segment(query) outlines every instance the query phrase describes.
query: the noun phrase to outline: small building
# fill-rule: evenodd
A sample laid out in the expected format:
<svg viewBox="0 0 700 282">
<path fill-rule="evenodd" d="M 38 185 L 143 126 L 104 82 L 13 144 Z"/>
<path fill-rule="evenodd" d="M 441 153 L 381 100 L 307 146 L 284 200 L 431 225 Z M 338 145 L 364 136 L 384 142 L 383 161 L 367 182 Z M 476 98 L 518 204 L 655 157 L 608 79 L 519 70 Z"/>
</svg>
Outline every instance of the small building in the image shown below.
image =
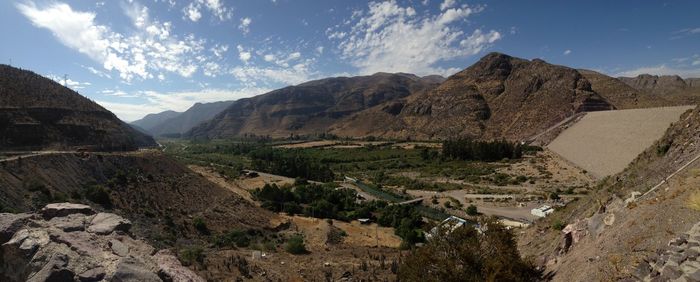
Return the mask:
<svg viewBox="0 0 700 282">
<path fill-rule="evenodd" d="M 360 218 L 359 217 L 358 222 L 360 222 L 360 224 L 367 224 L 371 223 L 371 219 L 367 218 Z"/>
<path fill-rule="evenodd" d="M 445 232 L 450 233 L 468 223 L 466 220 L 455 216 L 450 216 L 442 221 L 442 222 L 425 234 L 425 238 L 429 240 L 439 232 L 439 230 L 443 230 Z"/>
<path fill-rule="evenodd" d="M 554 212 L 554 210 L 551 206 L 545 205 L 542 206 L 531 210 L 531 214 L 540 217 L 545 217 L 553 212 Z"/>
</svg>

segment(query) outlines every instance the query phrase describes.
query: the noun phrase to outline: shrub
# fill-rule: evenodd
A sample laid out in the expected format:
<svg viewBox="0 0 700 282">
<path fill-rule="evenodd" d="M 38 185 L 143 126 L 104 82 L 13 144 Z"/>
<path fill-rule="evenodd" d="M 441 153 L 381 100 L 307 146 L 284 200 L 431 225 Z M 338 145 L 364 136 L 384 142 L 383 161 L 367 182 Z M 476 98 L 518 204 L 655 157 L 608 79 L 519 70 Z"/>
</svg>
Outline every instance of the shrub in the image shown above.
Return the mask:
<svg viewBox="0 0 700 282">
<path fill-rule="evenodd" d="M 292 235 L 288 240 L 285 247 L 285 250 L 290 253 L 295 255 L 308 253 L 302 236 L 300 235 Z"/>
<path fill-rule="evenodd" d="M 471 216 L 475 216 L 478 215 L 478 210 L 476 206 L 472 204 L 468 206 L 466 210 L 466 213 Z"/>
<path fill-rule="evenodd" d="M 553 192 L 549 195 L 549 198 L 552 200 L 559 200 L 560 198 L 560 197 L 557 193 Z"/>
<path fill-rule="evenodd" d="M 190 246 L 192 247 L 187 247 L 179 252 L 179 258 L 183 265 L 188 266 L 194 264 L 195 262 L 202 263 L 203 263 L 204 259 L 203 250 L 201 247 L 195 246 Z"/>
<path fill-rule="evenodd" d="M 552 228 L 559 231 L 563 230 L 565 228 L 566 224 L 560 220 L 556 219 L 552 224 Z"/>
<path fill-rule="evenodd" d="M 197 231 L 198 231 L 202 234 L 207 235 L 211 234 L 204 220 L 203 219 L 198 217 L 193 220 L 193 225 Z"/>
<path fill-rule="evenodd" d="M 482 226 L 489 226 L 481 235 L 470 224 L 456 229 L 452 232 L 440 232 L 423 247 L 412 252 L 398 268 L 398 281 L 534 281 L 538 281 L 541 276 L 540 272 L 531 264 L 522 260 L 518 252 L 516 241 L 513 233 L 494 219 L 485 219 L 480 222 Z"/>
<path fill-rule="evenodd" d="M 106 188 L 100 185 L 90 185 L 85 188 L 85 198 L 104 207 L 109 209 L 112 208 L 112 202 L 109 193 Z"/>
</svg>

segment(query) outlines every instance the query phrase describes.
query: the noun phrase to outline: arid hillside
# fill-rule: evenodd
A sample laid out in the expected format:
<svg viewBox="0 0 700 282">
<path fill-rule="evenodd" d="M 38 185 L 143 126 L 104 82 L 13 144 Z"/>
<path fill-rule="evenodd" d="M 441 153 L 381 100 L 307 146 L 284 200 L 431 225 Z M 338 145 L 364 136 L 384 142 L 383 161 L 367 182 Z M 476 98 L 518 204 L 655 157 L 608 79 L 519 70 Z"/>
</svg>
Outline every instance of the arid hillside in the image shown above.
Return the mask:
<svg viewBox="0 0 700 282">
<path fill-rule="evenodd" d="M 52 154 L 0 162 L 0 209 L 19 212 L 35 211 L 50 202 L 83 202 L 126 217 L 134 222 L 134 231 L 150 240 L 157 246 L 172 245 L 183 239 L 197 238 L 200 234 L 193 224 L 194 219 L 201 218 L 212 232 L 222 232 L 234 228 L 265 228 L 272 214 L 253 205 L 239 196 L 210 182 L 169 157 L 156 153 L 139 153 L 119 154 L 96 153 L 92 154 Z"/>
<path fill-rule="evenodd" d="M 532 258 L 546 267 L 554 281 L 608 281 L 622 279 L 642 280 L 656 278 L 665 281 L 694 275 L 699 258 L 693 255 L 677 256 L 676 250 L 685 250 L 691 254 L 697 250 L 698 228 L 693 228 L 700 220 L 700 192 L 697 187 L 700 183 L 700 165 L 697 161 L 700 154 L 698 131 L 700 127 L 700 107 L 684 113 L 666 132 L 661 138 L 636 158 L 624 171 L 605 180 L 589 199 L 583 199 L 559 210 L 524 233 L 519 242 L 523 254 Z M 561 231 L 553 227 L 558 225 L 569 224 Z"/>
<path fill-rule="evenodd" d="M 250 98 L 238 100 L 211 120 L 192 129 L 187 135 L 196 138 L 221 138 L 249 134 L 285 137 L 291 134 L 310 134 L 327 132 L 329 127 L 348 116 L 391 101 L 399 101 L 413 94 L 431 89 L 437 86 L 440 79 L 433 76 L 422 78 L 409 74 L 400 74 L 378 73 L 370 76 L 327 78 L 284 88 Z M 385 111 L 396 114 L 401 111 L 401 104 L 394 106 L 386 106 Z"/>
<path fill-rule="evenodd" d="M 219 138 L 254 134 L 284 137 L 293 134 L 315 134 L 330 133 L 340 136 L 360 137 L 375 136 L 388 138 L 441 139 L 458 136 L 487 139 L 525 140 L 580 112 L 680 105 L 691 103 L 693 99 L 670 97 L 637 89 L 617 79 L 593 71 L 581 70 L 550 64 L 540 59 L 528 60 L 497 53 L 490 53 L 471 66 L 445 80 L 432 76 L 421 78 L 408 74 L 392 74 L 380 73 L 371 76 L 323 79 L 281 89 L 255 97 L 236 101 L 222 113 L 189 131 L 186 136 L 197 138 Z"/>
<path fill-rule="evenodd" d="M 154 146 L 155 142 L 152 138 L 135 130 L 120 120 L 113 114 L 92 101 L 69 89 L 49 79 L 28 71 L 15 68 L 5 65 L 0 65 L 0 150 L 45 149 L 60 149 L 74 147 L 89 147 L 95 150 L 133 150 L 141 147 Z"/>
</svg>

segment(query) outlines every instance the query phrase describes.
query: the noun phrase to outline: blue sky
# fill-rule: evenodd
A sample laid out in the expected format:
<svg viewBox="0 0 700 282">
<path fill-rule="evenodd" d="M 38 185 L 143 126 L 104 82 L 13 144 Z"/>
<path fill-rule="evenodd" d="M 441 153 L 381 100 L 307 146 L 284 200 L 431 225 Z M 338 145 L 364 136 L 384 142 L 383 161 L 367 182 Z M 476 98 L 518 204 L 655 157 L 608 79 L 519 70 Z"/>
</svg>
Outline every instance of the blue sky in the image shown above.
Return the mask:
<svg viewBox="0 0 700 282">
<path fill-rule="evenodd" d="M 131 121 L 150 113 L 171 109 L 183 111 L 195 103 L 237 99 L 263 93 L 278 88 L 324 77 L 372 74 L 379 71 L 450 75 L 470 65 L 488 52 L 495 51 L 529 59 L 540 58 L 552 63 L 597 70 L 612 75 L 632 76 L 640 73 L 677 74 L 686 77 L 700 77 L 700 1 L 492 1 L 420 0 L 367 2 L 361 1 L 262 0 L 250 1 L 206 0 L 114 0 L 101 2 L 54 0 L 0 0 L 0 30 L 6 40 L 0 46 L 0 62 L 31 70 L 63 82 L 63 76 L 67 73 L 69 87 L 105 106 L 124 120 Z"/>
</svg>

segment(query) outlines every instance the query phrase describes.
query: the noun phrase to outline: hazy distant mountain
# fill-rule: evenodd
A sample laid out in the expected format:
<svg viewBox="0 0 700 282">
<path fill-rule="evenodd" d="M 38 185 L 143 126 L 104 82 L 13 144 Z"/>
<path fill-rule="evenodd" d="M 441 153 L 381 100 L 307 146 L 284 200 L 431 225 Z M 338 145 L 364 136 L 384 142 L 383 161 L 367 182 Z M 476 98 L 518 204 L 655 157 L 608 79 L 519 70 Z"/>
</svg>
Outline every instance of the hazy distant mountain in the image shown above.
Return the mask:
<svg viewBox="0 0 700 282">
<path fill-rule="evenodd" d="M 180 112 L 177 112 L 169 110 L 163 112 L 152 114 L 147 115 L 141 119 L 131 122 L 132 125 L 135 125 L 144 130 L 148 132 L 154 127 L 160 124 L 169 119 L 181 114 Z"/>
<path fill-rule="evenodd" d="M 99 150 L 130 150 L 145 146 L 154 146 L 155 142 L 152 138 L 135 130 L 120 120 L 112 113 L 90 100 L 50 79 L 38 75 L 30 71 L 18 69 L 7 65 L 0 65 L 0 149 L 18 150 L 25 149 L 60 148 L 84 146 Z"/>
<path fill-rule="evenodd" d="M 325 132 L 335 123 L 355 113 L 392 101 L 399 101 L 413 94 L 429 90 L 437 86 L 436 77 L 423 78 L 410 74 L 377 73 L 369 76 L 327 78 L 284 88 L 251 98 L 240 99 L 211 120 L 191 129 L 190 136 L 215 138 L 228 137 L 247 134 L 286 136 L 292 133 L 316 133 Z M 390 112 L 400 111 L 402 108 L 388 108 Z"/>
<path fill-rule="evenodd" d="M 234 102 L 232 101 L 220 101 L 222 102 L 202 103 L 197 103 L 184 112 L 166 120 L 154 126 L 149 130 L 154 136 L 169 135 L 176 135 L 187 132 L 195 126 L 212 118 L 224 110 Z"/>
</svg>

